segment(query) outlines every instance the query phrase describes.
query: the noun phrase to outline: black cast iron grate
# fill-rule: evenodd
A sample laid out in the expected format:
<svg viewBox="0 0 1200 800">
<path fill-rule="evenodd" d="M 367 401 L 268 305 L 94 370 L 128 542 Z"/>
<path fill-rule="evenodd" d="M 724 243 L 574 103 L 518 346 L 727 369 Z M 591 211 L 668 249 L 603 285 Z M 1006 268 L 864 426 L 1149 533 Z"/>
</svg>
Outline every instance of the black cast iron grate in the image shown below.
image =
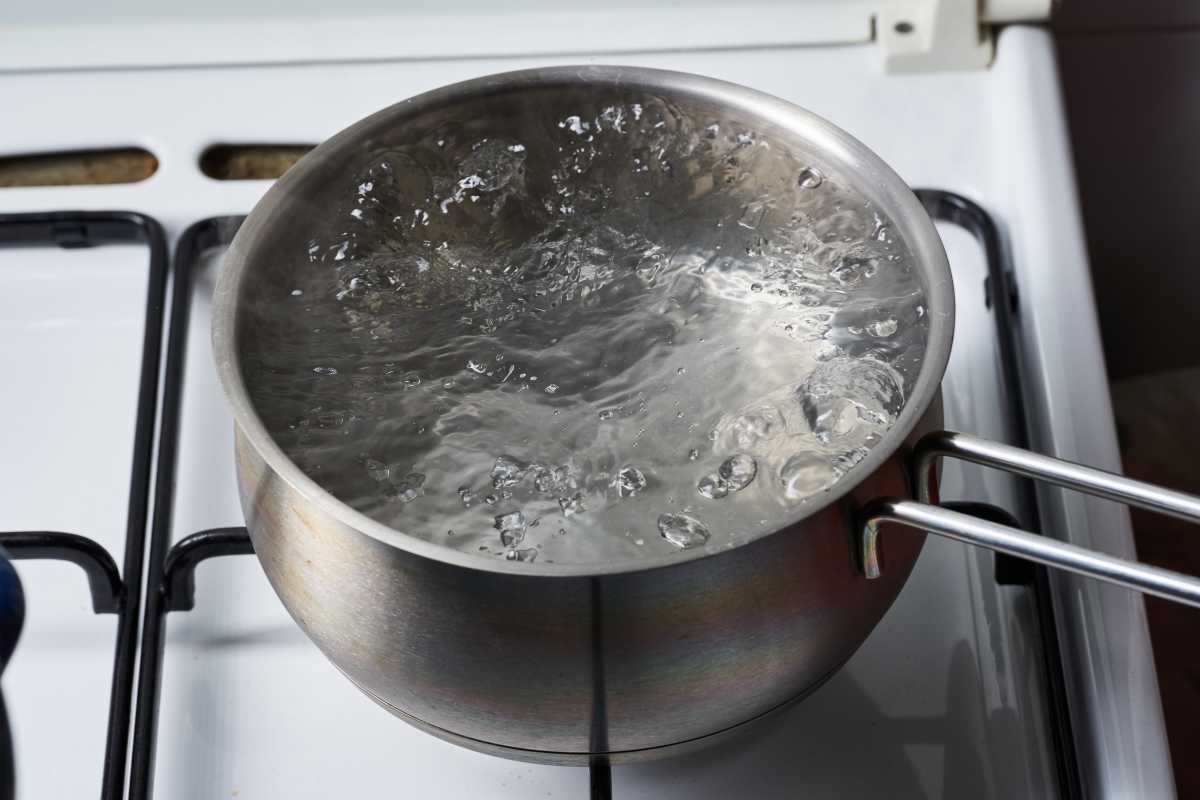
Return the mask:
<svg viewBox="0 0 1200 800">
<path fill-rule="evenodd" d="M 148 507 L 166 283 L 169 264 L 166 238 L 157 220 L 135 212 L 67 211 L 0 215 L 0 248 L 57 246 L 71 249 L 116 244 L 145 243 L 149 254 L 147 290 L 123 563 L 121 570 L 103 546 L 81 534 L 52 531 L 20 531 L 0 533 L 0 544 L 12 559 L 53 559 L 73 562 L 85 570 L 95 613 L 114 613 L 118 616 L 100 797 L 104 800 L 119 800 L 124 794 L 132 696 L 135 674 Z M 27 592 L 36 593 L 36 587 L 27 587 Z M 11 794 L 12 786 L 2 788 Z"/>
<path fill-rule="evenodd" d="M 180 404 L 193 268 L 204 252 L 229 245 L 243 217 L 216 217 L 197 222 L 182 235 L 175 252 L 171 318 L 164 382 L 163 403 L 147 581 L 147 595 L 132 746 L 129 800 L 148 800 L 152 795 L 156 732 L 166 616 L 169 611 L 189 611 L 195 606 L 195 567 L 208 558 L 254 552 L 245 527 L 219 528 L 191 534 L 169 547 Z M 962 227 L 974 236 L 985 251 L 988 270 L 987 299 L 998 328 L 1002 366 L 1013 399 L 1011 413 L 1016 425 L 1018 446 L 1028 446 L 1028 426 L 1022 410 L 1015 326 L 1016 298 L 997 230 L 985 210 L 963 197 L 938 190 L 916 191 L 932 217 Z M 1036 602 L 1060 795 L 1073 800 L 1082 796 L 1067 709 L 1061 658 L 1050 599 L 1046 568 L 996 553 L 996 577 L 999 582 L 1030 585 Z M 589 766 L 591 800 L 612 800 L 611 766 L 600 757 Z M 1025 487 L 1019 517 L 1038 519 L 1034 494 Z M 962 506 L 958 510 L 985 515 L 995 510 Z"/>
</svg>

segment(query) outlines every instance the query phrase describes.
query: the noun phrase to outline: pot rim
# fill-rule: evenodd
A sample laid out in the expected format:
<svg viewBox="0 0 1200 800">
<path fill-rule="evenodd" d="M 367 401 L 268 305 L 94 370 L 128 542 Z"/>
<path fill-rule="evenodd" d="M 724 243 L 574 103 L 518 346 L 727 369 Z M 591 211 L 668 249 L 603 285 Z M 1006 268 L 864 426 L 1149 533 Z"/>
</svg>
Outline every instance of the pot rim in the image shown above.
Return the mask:
<svg viewBox="0 0 1200 800">
<path fill-rule="evenodd" d="M 954 321 L 954 291 L 945 249 L 929 216 L 915 194 L 889 166 L 862 143 L 828 121 L 792 103 L 740 85 L 687 73 L 639 67 L 587 65 L 529 69 L 490 75 L 445 86 L 389 106 L 344 129 L 307 154 L 269 189 L 242 225 L 224 259 L 214 296 L 212 318 L 213 349 L 218 373 L 239 431 L 275 474 L 305 500 L 344 525 L 411 554 L 463 568 L 520 576 L 579 577 L 631 573 L 678 565 L 731 552 L 798 524 L 848 495 L 900 448 L 938 394 L 951 349 Z M 802 502 L 779 528 L 759 531 L 734 546 L 715 551 L 697 548 L 664 555 L 600 563 L 517 562 L 453 549 L 400 531 L 375 520 L 335 497 L 306 474 L 275 443 L 252 404 L 241 371 L 236 332 L 239 291 L 257 242 L 268 233 L 273 213 L 301 181 L 324 162 L 360 145 L 375 130 L 400 124 L 407 118 L 473 96 L 565 83 L 635 86 L 650 93 L 681 95 L 722 106 L 730 106 L 773 125 L 798 133 L 828 162 L 837 164 L 846 176 L 858 176 L 857 189 L 886 211 L 912 252 L 924 286 L 929 325 L 923 362 L 896 422 L 859 463 L 819 498 Z"/>
</svg>

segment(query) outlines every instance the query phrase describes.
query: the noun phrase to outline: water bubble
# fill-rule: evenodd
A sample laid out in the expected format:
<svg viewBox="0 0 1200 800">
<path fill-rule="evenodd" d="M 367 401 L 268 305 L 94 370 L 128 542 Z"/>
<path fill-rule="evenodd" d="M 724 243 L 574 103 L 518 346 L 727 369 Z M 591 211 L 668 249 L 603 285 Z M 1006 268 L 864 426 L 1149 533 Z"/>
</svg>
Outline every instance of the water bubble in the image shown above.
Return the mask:
<svg viewBox="0 0 1200 800">
<path fill-rule="evenodd" d="M 763 291 L 764 287 L 762 283 L 752 283 L 750 286 L 750 290 L 755 293 L 759 293 Z"/>
<path fill-rule="evenodd" d="M 507 547 L 512 547 L 523 541 L 527 527 L 527 522 L 524 515 L 520 510 L 494 516 L 493 526 L 499 533 L 502 544 Z"/>
<path fill-rule="evenodd" d="M 312 372 L 319 375 L 328 376 L 338 375 L 338 371 L 335 367 L 329 366 L 317 366 L 312 368 Z"/>
<path fill-rule="evenodd" d="M 695 447 L 689 450 L 687 456 L 689 461 L 695 461 L 699 456 L 699 452 Z"/>
<path fill-rule="evenodd" d="M 536 490 L 545 494 L 551 494 L 565 487 L 570 480 L 570 473 L 566 465 L 556 467 L 539 469 L 534 480 Z"/>
<path fill-rule="evenodd" d="M 820 364 L 796 390 L 796 396 L 809 427 L 819 440 L 826 443 L 855 435 L 864 436 L 878 432 L 892 423 L 903 405 L 903 379 L 891 365 L 870 357 L 853 358 L 841 356 Z"/>
<path fill-rule="evenodd" d="M 300 296 L 304 295 L 302 290 L 297 288 L 298 289 L 294 289 L 290 292 L 291 296 Z"/>
<path fill-rule="evenodd" d="M 341 427 L 346 421 L 346 414 L 340 411 L 325 411 L 317 414 L 314 418 L 317 427 L 323 429 L 333 429 Z"/>
<path fill-rule="evenodd" d="M 686 549 L 704 545 L 710 537 L 710 533 L 706 526 L 694 517 L 684 514 L 662 514 L 658 519 L 658 529 L 661 536 L 673 545 L 682 549 Z"/>
<path fill-rule="evenodd" d="M 484 502 L 489 505 L 495 505 L 498 501 L 497 496 L 493 494 L 489 494 L 484 497 Z"/>
<path fill-rule="evenodd" d="M 506 551 L 504 556 L 506 560 L 529 563 L 534 561 L 537 556 L 537 550 L 534 548 L 526 548 L 522 549 L 511 549 Z"/>
<path fill-rule="evenodd" d="M 423 473 L 410 472 L 385 490 L 385 495 L 389 499 L 398 501 L 402 503 L 409 503 L 421 496 L 426 477 Z"/>
<path fill-rule="evenodd" d="M 383 482 L 388 479 L 390 471 L 388 466 L 382 462 L 369 458 L 363 463 L 369 476 L 374 480 Z"/>
<path fill-rule="evenodd" d="M 602 409 L 598 414 L 599 419 L 603 420 L 607 420 L 611 419 L 614 415 L 614 411 L 611 409 Z"/>
<path fill-rule="evenodd" d="M 716 473 L 703 476 L 697 484 L 697 492 L 708 499 L 720 499 L 726 497 L 729 491 L 725 481 Z"/>
<path fill-rule="evenodd" d="M 529 465 L 507 455 L 497 457 L 490 472 L 493 488 L 498 489 L 519 483 L 525 476 L 529 468 Z"/>
<path fill-rule="evenodd" d="M 422 382 L 419 374 L 415 372 L 408 372 L 402 377 L 401 381 L 403 386 L 410 389 L 416 387 Z"/>
<path fill-rule="evenodd" d="M 459 497 L 462 504 L 463 508 L 470 508 L 476 499 L 475 493 L 468 487 L 464 486 L 460 486 L 457 491 Z"/>
<path fill-rule="evenodd" d="M 544 393 L 551 395 L 556 394 L 559 388 L 557 384 L 551 383 L 544 388 Z"/>
<path fill-rule="evenodd" d="M 582 135 L 586 130 L 590 128 L 590 123 L 582 120 L 580 116 L 576 115 L 570 115 L 558 123 L 558 127 L 565 128 L 578 135 Z"/>
<path fill-rule="evenodd" d="M 752 457 L 745 454 L 735 454 L 722 463 L 718 470 L 719 477 L 724 481 L 729 490 L 734 492 L 742 490 L 752 482 L 757 474 L 757 461 Z"/>
<path fill-rule="evenodd" d="M 889 337 L 895 334 L 898 328 L 898 321 L 894 318 L 888 318 L 875 321 L 866 325 L 866 332 L 872 336 L 880 338 Z"/>
<path fill-rule="evenodd" d="M 815 453 L 801 453 L 788 459 L 780 471 L 780 485 L 786 498 L 795 501 L 801 500 L 827 490 L 835 484 L 841 475 L 840 470 L 825 457 Z"/>
<path fill-rule="evenodd" d="M 682 367 L 678 367 L 676 371 L 676 374 L 681 376 L 685 374 L 686 374 L 686 368 Z"/>
<path fill-rule="evenodd" d="M 798 184 L 801 189 L 814 189 L 820 186 L 824 180 L 824 176 L 817 168 L 809 166 L 802 169 L 798 177 Z"/>
<path fill-rule="evenodd" d="M 859 446 L 851 449 L 834 457 L 831 463 L 842 473 L 848 471 L 864 459 L 869 452 L 868 446 Z"/>
<path fill-rule="evenodd" d="M 874 276 L 878 270 L 877 260 L 868 256 L 846 256 L 830 272 L 831 276 L 840 284 L 847 287 L 857 287 Z"/>
<path fill-rule="evenodd" d="M 888 237 L 888 228 L 885 221 L 875 214 L 874 223 L 874 227 L 871 233 L 870 238 L 877 241 L 886 242 Z"/>
<path fill-rule="evenodd" d="M 628 466 L 620 470 L 617 477 L 617 484 L 618 492 L 621 497 L 632 497 L 644 490 L 647 484 L 647 479 L 641 470 L 636 467 Z"/>
<path fill-rule="evenodd" d="M 564 516 L 569 516 L 581 513 L 586 510 L 583 499 L 583 494 L 578 492 L 569 497 L 565 496 L 558 498 L 558 504 Z"/>
<path fill-rule="evenodd" d="M 739 450 L 752 450 L 758 442 L 772 438 L 784 425 L 779 410 L 771 406 L 764 406 L 759 408 L 748 410 L 735 418 L 730 426 L 733 442 Z M 714 430 L 710 438 L 715 440 L 719 434 Z"/>
</svg>

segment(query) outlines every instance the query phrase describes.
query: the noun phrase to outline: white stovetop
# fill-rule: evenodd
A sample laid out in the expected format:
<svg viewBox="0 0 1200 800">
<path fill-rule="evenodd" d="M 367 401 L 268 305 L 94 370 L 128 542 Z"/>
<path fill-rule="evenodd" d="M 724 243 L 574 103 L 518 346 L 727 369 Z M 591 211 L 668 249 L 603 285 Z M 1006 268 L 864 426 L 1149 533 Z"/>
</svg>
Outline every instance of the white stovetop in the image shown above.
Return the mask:
<svg viewBox="0 0 1200 800">
<path fill-rule="evenodd" d="M 1022 588 L 993 588 L 990 556 L 932 540 L 900 601 L 849 665 L 813 697 L 741 743 L 686 759 L 614 770 L 617 798 L 848 796 L 880 792 L 892 797 L 1046 796 L 1049 766 L 1027 632 L 1029 601 Z M 885 77 L 870 45 L 629 54 L 618 61 L 708 74 L 777 94 L 822 114 L 864 140 L 912 184 L 950 189 L 978 200 L 1005 225 L 1019 283 L 1042 446 L 1096 465 L 1114 467 L 1116 456 L 1049 40 L 1041 31 L 1013 28 L 1002 34 L 996 62 L 988 72 Z M 272 594 L 252 557 L 207 563 L 199 569 L 197 611 L 171 616 L 163 681 L 156 785 L 159 798 L 437 797 L 581 797 L 587 788 L 585 771 L 522 765 L 469 753 L 425 736 L 386 715 L 351 688 L 300 634 Z M 155 152 L 162 166 L 150 180 L 129 186 L 0 189 L 0 212 L 72 208 L 130 208 L 158 217 L 173 237 L 202 216 L 247 212 L 266 187 L 262 182 L 224 183 L 204 178 L 196 168 L 197 155 L 214 142 L 316 142 L 379 107 L 438 85 L 491 72 L 549 63 L 613 61 L 577 55 L 552 58 L 460 59 L 274 66 L 0 74 L 1 153 L 137 144 Z M 93 535 L 119 557 L 122 545 L 144 285 L 144 256 L 134 247 L 93 251 L 0 251 L 0 370 L 22 389 L 0 393 L 0 417 L 7 420 L 0 464 L 0 529 L 57 528 Z M 17 741 L 21 797 L 93 797 L 98 787 L 114 625 L 91 615 L 82 578 L 72 566 L 21 563 L 30 605 L 25 637 L 4 679 Z M 190 342 L 174 536 L 241 521 L 232 478 L 230 423 L 211 371 L 206 308 L 213 269 L 199 275 Z M 1133 643 L 1122 671 L 1100 662 L 1083 692 L 1109 697 L 1123 726 L 1098 733 L 1117 786 L 1154 787 L 1162 770 L 1158 708 L 1135 702 L 1150 680 Z M 994 344 L 978 323 L 960 329 L 948 383 L 948 422 L 978 433 L 1001 435 Z M 963 309 L 981 307 L 982 257 L 964 233 L 946 233 Z M 1088 520 L 1090 507 L 1054 498 L 1053 509 L 1074 511 L 1063 526 L 1078 540 L 1080 518 L 1118 547 L 1128 534 L 1120 515 Z M 1123 593 L 1085 589 L 1074 596 L 1083 613 L 1137 614 Z M 975 500 L 985 477 L 965 470 L 958 475 Z M 988 499 L 1003 501 L 1004 481 L 987 477 Z M 1141 720 L 1143 742 L 1129 743 Z"/>
</svg>

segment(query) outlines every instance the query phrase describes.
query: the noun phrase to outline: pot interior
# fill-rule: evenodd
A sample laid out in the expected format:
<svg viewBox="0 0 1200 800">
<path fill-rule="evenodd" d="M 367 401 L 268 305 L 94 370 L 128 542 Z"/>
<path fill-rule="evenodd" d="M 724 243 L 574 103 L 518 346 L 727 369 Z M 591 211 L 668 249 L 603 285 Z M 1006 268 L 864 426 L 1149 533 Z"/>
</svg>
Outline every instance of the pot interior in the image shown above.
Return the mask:
<svg viewBox="0 0 1200 800">
<path fill-rule="evenodd" d="M 598 564 L 633 567 L 736 547 L 804 517 L 840 496 L 890 453 L 936 390 L 949 348 L 949 273 L 933 227 L 903 183 L 861 144 L 808 112 L 739 87 L 671 73 L 590 67 L 492 77 L 427 94 L 366 119 L 303 158 L 256 208 L 233 250 L 227 280 L 236 310 L 235 378 L 253 410 L 249 434 L 270 440 L 277 459 L 311 491 L 327 492 L 355 516 L 493 564 Z"/>
</svg>

